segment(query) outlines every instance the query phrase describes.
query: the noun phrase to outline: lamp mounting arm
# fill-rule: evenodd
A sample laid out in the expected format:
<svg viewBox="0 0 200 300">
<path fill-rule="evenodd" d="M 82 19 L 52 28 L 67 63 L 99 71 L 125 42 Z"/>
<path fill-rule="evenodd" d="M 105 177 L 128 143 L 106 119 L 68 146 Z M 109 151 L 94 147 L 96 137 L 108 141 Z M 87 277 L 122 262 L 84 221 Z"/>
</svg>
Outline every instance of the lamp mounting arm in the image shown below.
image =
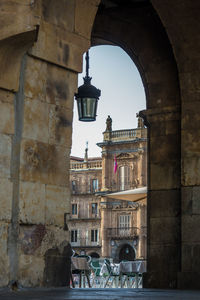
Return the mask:
<svg viewBox="0 0 200 300">
<path fill-rule="evenodd" d="M 85 58 L 86 62 L 86 77 L 89 77 L 89 53 L 87 50 Z"/>
<path fill-rule="evenodd" d="M 90 84 L 90 82 L 92 78 L 92 77 L 89 76 L 89 51 L 87 51 L 86 54 L 85 58 L 86 62 L 86 76 L 83 78 L 85 83 L 88 84 Z"/>
</svg>

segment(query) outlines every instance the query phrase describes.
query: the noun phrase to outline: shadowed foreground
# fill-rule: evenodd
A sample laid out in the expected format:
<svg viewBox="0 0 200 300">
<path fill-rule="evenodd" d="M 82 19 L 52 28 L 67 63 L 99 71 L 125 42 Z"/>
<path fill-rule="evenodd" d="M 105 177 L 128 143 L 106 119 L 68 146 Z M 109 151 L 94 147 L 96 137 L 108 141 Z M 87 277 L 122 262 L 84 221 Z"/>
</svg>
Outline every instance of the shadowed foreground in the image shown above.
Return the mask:
<svg viewBox="0 0 200 300">
<path fill-rule="evenodd" d="M 163 299 L 167 298 L 174 299 L 200 299 L 200 291 L 169 290 L 149 289 L 77 289 L 55 288 L 50 289 L 31 289 L 23 290 L 16 292 L 12 292 L 7 289 L 0 290 L 0 299 L 3 300 L 63 300 L 67 299 L 76 300 L 103 300 L 107 299 L 112 300 L 141 299 L 139 300 L 146 299 L 144 300 L 153 299 Z"/>
</svg>

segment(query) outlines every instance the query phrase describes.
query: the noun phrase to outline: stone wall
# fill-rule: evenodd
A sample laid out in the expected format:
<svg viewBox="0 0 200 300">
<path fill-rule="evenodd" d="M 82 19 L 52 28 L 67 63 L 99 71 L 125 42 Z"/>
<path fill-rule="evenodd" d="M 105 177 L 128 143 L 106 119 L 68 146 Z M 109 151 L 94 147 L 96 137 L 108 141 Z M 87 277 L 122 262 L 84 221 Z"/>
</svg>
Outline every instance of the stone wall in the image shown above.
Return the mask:
<svg viewBox="0 0 200 300">
<path fill-rule="evenodd" d="M 0 6 L 0 108 L 0 199 L 1 203 L 0 226 L 0 286 L 15 285 L 31 286 L 42 285 L 54 285 L 55 271 L 50 266 L 51 277 L 46 276 L 49 266 L 54 265 L 53 257 L 59 257 L 61 263 L 68 250 L 68 233 L 63 230 L 63 210 L 69 211 L 68 163 L 71 144 L 71 128 L 73 104 L 73 95 L 77 86 L 77 74 L 82 69 L 82 54 L 89 48 L 91 31 L 93 25 L 92 44 L 113 44 L 121 46 L 137 64 L 144 84 L 147 100 L 147 112 L 143 112 L 149 127 L 148 198 L 148 271 L 145 281 L 145 287 L 165 287 L 198 288 L 200 275 L 199 244 L 199 186 L 200 182 L 199 169 L 199 77 L 200 33 L 199 16 L 200 4 L 198 0 L 155 0 L 138 2 L 127 7 L 122 1 L 110 2 L 104 1 L 93 23 L 100 0 L 48 0 L 26 1 L 2 0 Z"/>
<path fill-rule="evenodd" d="M 69 157 L 71 146 L 71 142 L 74 93 L 77 89 L 77 75 L 82 69 L 82 55 L 88 48 L 90 44 L 90 31 L 99 1 L 47 1 L 43 0 L 33 1 L 10 1 L 1 1 L 0 24 L 0 62 L 1 66 L 0 85 L 0 179 L 1 210 L 0 221 L 0 234 L 1 238 L 0 253 L 0 286 L 65 286 L 69 285 L 70 257 L 69 234 L 64 223 L 64 214 L 70 212 L 69 167 Z M 87 22 L 84 21 L 87 14 Z"/>
</svg>

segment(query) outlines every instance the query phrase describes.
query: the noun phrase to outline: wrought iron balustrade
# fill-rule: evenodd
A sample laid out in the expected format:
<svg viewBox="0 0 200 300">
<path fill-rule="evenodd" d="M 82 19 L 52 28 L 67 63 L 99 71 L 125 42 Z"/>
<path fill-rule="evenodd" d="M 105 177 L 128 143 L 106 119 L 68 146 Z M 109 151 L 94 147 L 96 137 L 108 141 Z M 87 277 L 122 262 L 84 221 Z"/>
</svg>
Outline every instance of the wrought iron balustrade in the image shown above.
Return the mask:
<svg viewBox="0 0 200 300">
<path fill-rule="evenodd" d="M 91 182 L 87 182 L 83 184 L 76 184 L 76 186 L 72 187 L 71 188 L 71 193 L 72 195 L 89 194 L 94 194 L 100 191 L 101 190 L 101 186 L 99 183 L 99 187 L 95 188 L 92 187 L 92 184 L 89 183 Z"/>
<path fill-rule="evenodd" d="M 138 128 L 134 129 L 130 129 L 111 131 L 112 132 L 105 131 L 104 134 L 104 141 L 110 140 L 115 141 L 120 141 L 133 140 L 137 138 L 146 138 L 147 136 L 147 132 L 146 128 Z"/>
<path fill-rule="evenodd" d="M 90 161 L 86 163 L 87 162 L 71 162 L 70 165 L 70 170 L 76 170 L 93 169 L 102 169 L 102 161 L 100 160 L 96 161 Z"/>
<path fill-rule="evenodd" d="M 139 228 L 135 227 L 121 227 L 119 228 L 107 228 L 107 238 L 117 239 L 121 239 L 125 238 L 127 239 L 131 239 L 139 235 Z"/>
<path fill-rule="evenodd" d="M 74 247 L 97 247 L 101 246 L 101 244 L 100 240 L 99 240 L 95 242 L 90 240 L 91 239 L 83 238 L 77 238 L 77 241 L 75 242 L 71 242 L 71 246 Z"/>
</svg>

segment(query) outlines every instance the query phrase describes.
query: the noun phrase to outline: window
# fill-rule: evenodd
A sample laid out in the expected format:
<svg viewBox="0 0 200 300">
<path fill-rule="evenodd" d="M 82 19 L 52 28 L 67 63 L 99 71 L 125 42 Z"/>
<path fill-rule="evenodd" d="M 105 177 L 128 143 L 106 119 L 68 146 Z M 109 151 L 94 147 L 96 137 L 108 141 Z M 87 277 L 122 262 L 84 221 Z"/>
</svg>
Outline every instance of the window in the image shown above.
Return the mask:
<svg viewBox="0 0 200 300">
<path fill-rule="evenodd" d="M 77 230 L 72 230 L 71 233 L 71 242 L 77 242 L 78 238 L 77 240 L 78 234 Z"/>
<path fill-rule="evenodd" d="M 130 215 L 120 215 L 119 218 L 119 227 L 122 228 L 129 228 L 130 226 Z"/>
<path fill-rule="evenodd" d="M 98 211 L 98 204 L 96 203 L 92 203 L 92 214 L 93 214 L 97 215 Z"/>
<path fill-rule="evenodd" d="M 92 191 L 94 192 L 98 191 L 98 179 L 93 179 L 92 182 Z"/>
<path fill-rule="evenodd" d="M 125 237 L 130 235 L 130 215 L 120 215 L 119 218 L 119 233 L 120 237 Z"/>
<path fill-rule="evenodd" d="M 91 230 L 91 242 L 98 242 L 98 229 L 93 229 L 95 230 Z"/>
<path fill-rule="evenodd" d="M 124 190 L 129 188 L 129 167 L 127 166 L 121 166 L 119 169 L 119 178 L 120 186 L 120 190 Z"/>
<path fill-rule="evenodd" d="M 76 191 L 76 182 L 74 180 L 70 183 L 72 183 L 72 192 L 75 193 Z"/>
<path fill-rule="evenodd" d="M 77 215 L 77 204 L 72 204 L 72 215 Z"/>
</svg>

